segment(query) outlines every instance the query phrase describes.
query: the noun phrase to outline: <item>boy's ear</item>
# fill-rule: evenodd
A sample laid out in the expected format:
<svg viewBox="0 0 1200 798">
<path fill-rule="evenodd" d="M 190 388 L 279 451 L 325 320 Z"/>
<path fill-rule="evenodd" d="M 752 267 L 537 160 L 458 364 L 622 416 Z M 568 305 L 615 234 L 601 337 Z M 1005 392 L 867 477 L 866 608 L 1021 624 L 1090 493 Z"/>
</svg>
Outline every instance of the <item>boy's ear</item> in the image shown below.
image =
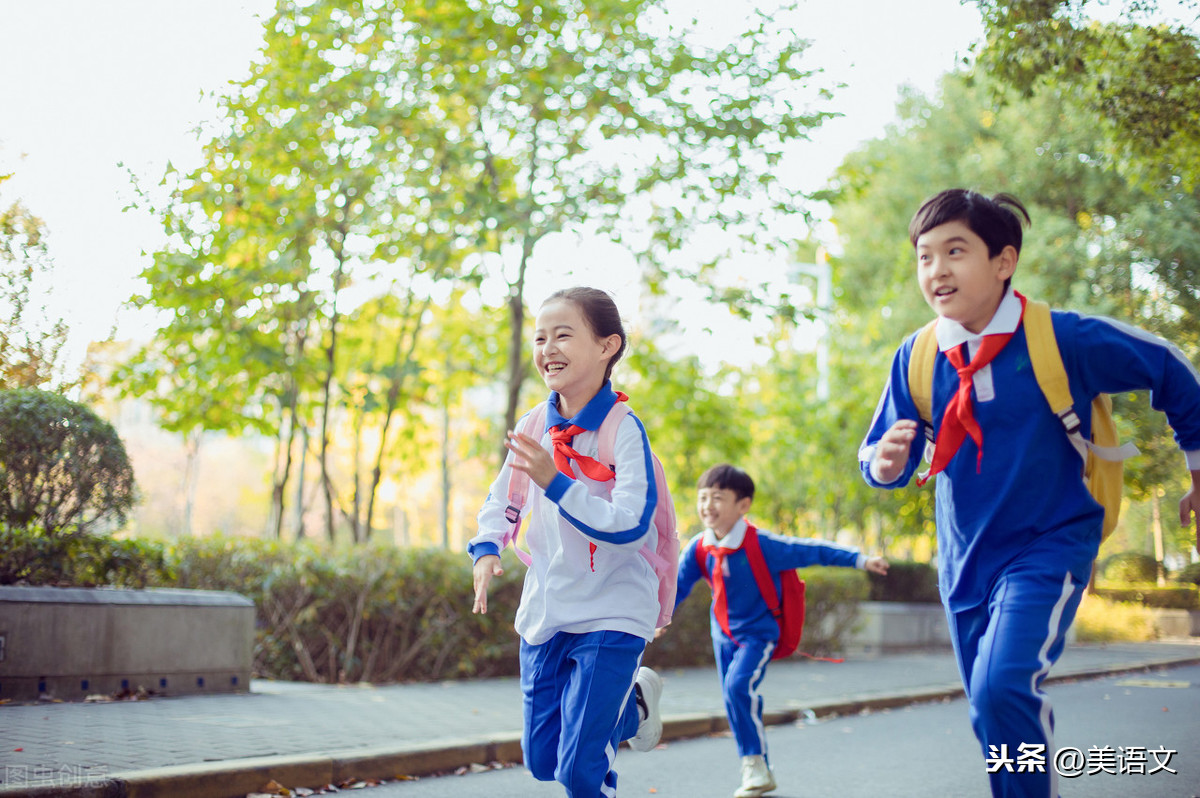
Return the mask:
<svg viewBox="0 0 1200 798">
<path fill-rule="evenodd" d="M 997 277 L 1002 281 L 1010 279 L 1015 272 L 1019 256 L 1019 254 L 1014 246 L 1008 244 L 994 259 L 998 261 L 997 270 Z"/>
<path fill-rule="evenodd" d="M 735 508 L 739 515 L 743 516 L 747 514 L 752 504 L 753 497 L 745 496 L 737 501 Z"/>
</svg>

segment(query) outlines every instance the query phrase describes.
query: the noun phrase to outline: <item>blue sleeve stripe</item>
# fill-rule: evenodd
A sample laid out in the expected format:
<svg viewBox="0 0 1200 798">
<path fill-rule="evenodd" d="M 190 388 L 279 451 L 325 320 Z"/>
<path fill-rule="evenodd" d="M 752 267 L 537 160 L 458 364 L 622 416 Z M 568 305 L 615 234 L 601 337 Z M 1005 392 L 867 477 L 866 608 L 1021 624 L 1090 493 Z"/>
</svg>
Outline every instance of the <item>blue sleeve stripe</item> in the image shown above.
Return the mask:
<svg viewBox="0 0 1200 798">
<path fill-rule="evenodd" d="M 644 536 L 648 530 L 657 504 L 657 489 L 655 478 L 654 465 L 648 439 L 640 419 L 631 413 L 627 416 L 633 419 L 638 426 L 641 437 L 645 472 L 647 476 L 647 489 L 643 511 L 637 525 L 630 530 L 615 532 L 605 532 L 592 528 L 559 508 L 563 515 L 584 534 L 595 539 L 616 544 L 622 544 L 634 542 Z"/>
</svg>

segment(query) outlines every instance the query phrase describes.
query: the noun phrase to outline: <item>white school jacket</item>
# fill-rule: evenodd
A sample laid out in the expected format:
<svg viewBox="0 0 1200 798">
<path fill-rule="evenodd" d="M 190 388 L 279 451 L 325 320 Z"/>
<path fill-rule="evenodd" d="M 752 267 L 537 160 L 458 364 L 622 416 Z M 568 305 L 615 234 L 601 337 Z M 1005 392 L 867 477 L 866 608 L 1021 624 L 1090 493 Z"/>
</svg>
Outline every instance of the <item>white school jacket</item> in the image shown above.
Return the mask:
<svg viewBox="0 0 1200 798">
<path fill-rule="evenodd" d="M 658 614 L 658 579 L 649 562 L 638 552 L 646 544 L 655 545 L 657 533 L 652 521 L 657 498 L 650 445 L 641 422 L 631 413 L 621 421 L 613 448 L 615 479 L 598 483 L 581 474 L 575 461 L 571 461 L 575 480 L 559 473 L 545 491 L 531 481 L 524 511 L 528 518 L 520 540 L 532 556 L 514 626 L 525 642 L 536 645 L 548 642 L 557 632 L 584 633 L 607 630 L 626 632 L 652 641 Z M 568 421 L 558 413 L 556 392 L 549 395 L 545 429 L 530 434 L 541 439 L 543 447 L 552 452 L 549 429 L 566 422 L 586 429 L 575 436 L 571 446 L 582 455 L 598 458 L 598 428 L 618 398 L 608 382 L 580 413 Z M 505 516 L 512 456 L 510 451 L 478 515 L 479 533 L 467 546 L 473 561 L 486 554 L 498 554 L 511 525 Z M 523 433 L 528 413 L 516 425 Z"/>
</svg>

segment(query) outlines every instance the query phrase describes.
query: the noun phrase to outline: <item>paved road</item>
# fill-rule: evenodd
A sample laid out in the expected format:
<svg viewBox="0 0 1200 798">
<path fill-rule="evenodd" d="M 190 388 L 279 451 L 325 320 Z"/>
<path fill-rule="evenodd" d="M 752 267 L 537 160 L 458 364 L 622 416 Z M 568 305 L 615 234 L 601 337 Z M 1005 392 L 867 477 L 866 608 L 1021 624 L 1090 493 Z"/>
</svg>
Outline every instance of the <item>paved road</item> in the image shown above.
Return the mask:
<svg viewBox="0 0 1200 798">
<path fill-rule="evenodd" d="M 0 705 L 0 798 L 241 798 L 273 780 L 291 787 L 314 787 L 356 779 L 428 774 L 509 757 L 519 762 L 520 690 L 514 678 L 363 688 L 255 682 L 250 693 L 162 698 L 141 702 Z M 784 727 L 811 713 L 819 717 L 895 707 L 961 694 L 957 668 L 949 651 L 923 651 L 872 657 L 850 657 L 843 665 L 794 659 L 773 664 L 764 688 L 769 724 Z M 1147 672 L 1146 668 L 1200 664 L 1200 641 L 1188 640 L 1153 643 L 1069 646 L 1049 679 Z M 677 740 L 722 730 L 726 725 L 714 668 L 667 670 L 663 705 L 667 739 Z M 621 766 L 657 768 L 657 756 L 629 753 Z M 724 773 L 736 782 L 736 761 L 716 772 L 694 767 L 716 785 Z M 537 785 L 520 772 L 516 795 L 533 795 Z M 871 760 L 862 758 L 853 771 L 875 772 Z M 709 758 L 719 762 L 732 755 L 727 747 Z M 911 735 L 900 729 L 895 737 L 906 742 Z M 881 750 L 896 746 L 885 738 Z M 965 725 L 965 709 L 955 715 Z M 970 743 L 969 729 L 958 735 Z"/>
<path fill-rule="evenodd" d="M 960 699 L 771 728 L 768 733 L 778 782 L 777 798 L 933 798 L 987 796 L 989 792 L 982 759 L 969 725 L 965 702 Z M 1060 780 L 1062 798 L 1197 798 L 1200 794 L 1200 665 L 1155 672 L 1055 684 L 1048 689 L 1058 717 L 1056 748 L 1077 748 L 1083 755 L 1084 775 Z M 670 743 L 644 755 L 623 749 L 618 758 L 620 795 L 665 798 L 717 798 L 731 795 L 738 785 L 738 762 L 732 740 L 723 735 Z M 520 767 L 461 776 L 448 776 L 374 787 L 355 794 L 369 798 L 562 798 L 558 785 L 536 782 Z M 1145 773 L 1108 774 L 1105 756 L 1098 751 L 1106 746 L 1113 750 L 1112 768 L 1119 769 L 1125 761 L 1122 749 L 1133 749 L 1126 767 Z M 1139 748 L 1147 755 L 1139 768 Z"/>
</svg>

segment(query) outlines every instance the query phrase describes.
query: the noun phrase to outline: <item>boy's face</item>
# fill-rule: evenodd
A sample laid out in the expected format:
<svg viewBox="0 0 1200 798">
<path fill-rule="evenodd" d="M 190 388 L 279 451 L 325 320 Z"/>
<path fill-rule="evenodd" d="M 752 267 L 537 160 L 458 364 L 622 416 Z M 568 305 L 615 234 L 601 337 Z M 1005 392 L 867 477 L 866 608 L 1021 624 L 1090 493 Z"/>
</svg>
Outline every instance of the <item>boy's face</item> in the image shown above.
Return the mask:
<svg viewBox="0 0 1200 798">
<path fill-rule="evenodd" d="M 722 537 L 728 533 L 736 523 L 750 508 L 752 501 L 750 497 L 737 498 L 734 491 L 724 488 L 711 487 L 698 489 L 697 510 L 700 518 L 706 527 L 711 528 L 718 537 Z"/>
<path fill-rule="evenodd" d="M 972 332 L 980 333 L 991 320 L 1004 294 L 1005 281 L 1014 273 L 1018 255 L 1014 247 L 1008 245 L 996 257 L 989 257 L 986 243 L 963 222 L 953 221 L 935 227 L 918 237 L 916 247 L 918 281 L 925 300 L 938 315 L 956 321 Z"/>
</svg>

